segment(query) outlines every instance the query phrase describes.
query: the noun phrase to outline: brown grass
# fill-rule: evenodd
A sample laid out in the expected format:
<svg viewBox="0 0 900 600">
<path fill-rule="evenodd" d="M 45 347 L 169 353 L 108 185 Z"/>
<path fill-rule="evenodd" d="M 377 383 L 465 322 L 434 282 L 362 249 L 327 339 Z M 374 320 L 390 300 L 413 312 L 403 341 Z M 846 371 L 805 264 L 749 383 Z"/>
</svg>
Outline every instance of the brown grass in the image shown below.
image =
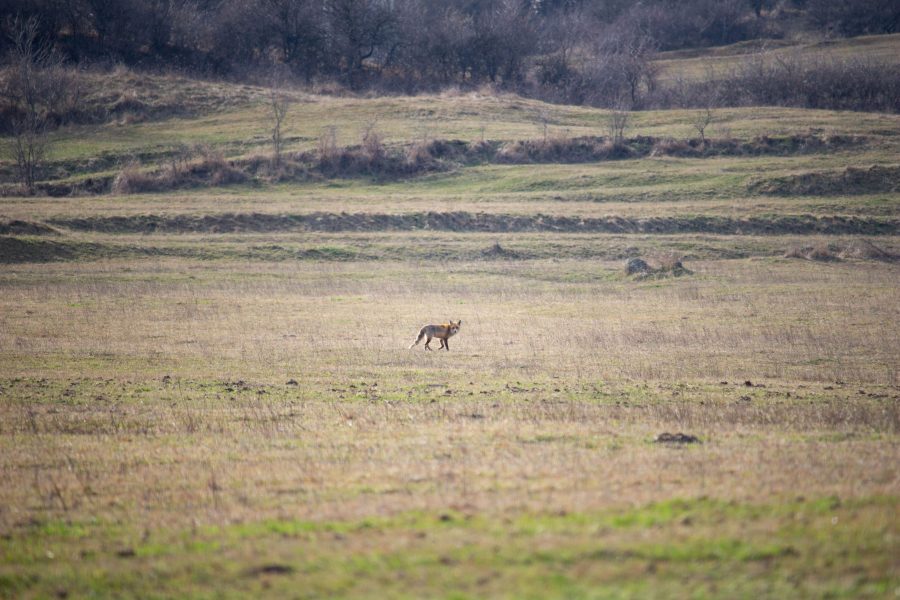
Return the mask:
<svg viewBox="0 0 900 600">
<path fill-rule="evenodd" d="M 112 182 L 111 193 L 121 195 L 158 192 L 202 186 L 220 186 L 247 182 L 247 174 L 225 159 L 222 153 L 206 148 L 198 158 L 186 160 L 174 160 L 161 169 L 150 171 L 142 169 L 138 163 L 132 162 L 116 175 Z"/>
<path fill-rule="evenodd" d="M 422 319 L 462 318 L 466 325 L 446 376 L 474 369 L 504 377 L 561 375 L 580 378 L 649 380 L 759 378 L 897 384 L 897 347 L 884 329 L 898 323 L 894 265 L 875 262 L 836 263 L 834 268 L 788 261 L 692 262 L 693 277 L 672 279 L 660 285 L 611 280 L 622 264 L 567 260 L 510 262 L 418 266 L 389 262 L 337 264 L 305 263 L 214 265 L 202 271 L 174 262 L 151 263 L 159 274 L 149 279 L 116 276 L 119 262 L 15 267 L 8 272 L 34 271 L 35 275 L 6 286 L 4 314 L 21 316 L 10 321 L 0 347 L 3 356 L 30 355 L 34 371 L 19 361 L 4 361 L 6 376 L 43 373 L 44 368 L 63 356 L 76 373 L 96 355 L 113 354 L 128 362 L 160 361 L 158 369 L 188 376 L 202 363 L 204 376 L 280 379 L 302 364 L 312 373 L 365 373 L 373 362 L 394 373 L 423 367 L 419 355 L 400 352 Z M 371 244 L 368 234 L 347 234 L 346 238 Z M 483 249 L 497 238 L 480 236 L 476 248 Z M 855 325 L 851 332 L 840 325 L 852 314 Z M 184 278 L 179 272 L 203 276 L 201 282 Z M 367 324 L 374 314 L 380 324 L 373 331 Z M 61 284 L 50 283 L 68 272 Z"/>
<path fill-rule="evenodd" d="M 436 514 L 445 509 L 498 517 L 511 511 L 570 512 L 643 505 L 673 497 L 703 496 L 757 502 L 804 495 L 849 497 L 895 493 L 891 467 L 899 457 L 895 446 L 877 442 L 877 436 L 899 431 L 898 404 L 838 393 L 822 396 L 821 385 L 790 394 L 783 388 L 769 388 L 745 401 L 742 387 L 651 386 L 651 392 L 668 398 L 660 403 L 616 386 L 586 387 L 583 400 L 572 400 L 573 388 L 564 383 L 529 384 L 526 392 L 509 391 L 504 385 L 446 381 L 415 401 L 387 400 L 382 397 L 405 389 L 371 379 L 335 382 L 319 401 L 282 384 L 199 383 L 177 379 L 140 385 L 142 401 L 122 401 L 120 396 L 137 392 L 133 383 L 64 380 L 59 402 L 7 402 L 2 409 L 3 476 L 10 483 L 0 491 L 2 503 L 17 510 L 0 512 L 0 530 L 8 531 L 35 516 L 78 520 L 102 510 L 105 520 L 125 519 L 138 530 L 229 523 L 270 518 L 353 519 L 422 510 Z M 685 429 L 704 440 L 699 450 L 684 451 L 657 447 L 650 443 L 658 433 Z M 47 394 L 46 382 L 4 383 L 4 388 L 23 397 Z M 587 399 L 598 392 L 604 400 Z"/>
</svg>

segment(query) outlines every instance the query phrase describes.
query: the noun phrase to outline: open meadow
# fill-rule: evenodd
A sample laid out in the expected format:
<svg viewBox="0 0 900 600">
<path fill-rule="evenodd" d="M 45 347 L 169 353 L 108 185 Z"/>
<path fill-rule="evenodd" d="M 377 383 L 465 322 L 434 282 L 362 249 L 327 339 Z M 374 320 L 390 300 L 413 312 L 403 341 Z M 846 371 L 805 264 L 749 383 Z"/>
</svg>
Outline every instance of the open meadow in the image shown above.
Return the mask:
<svg viewBox="0 0 900 600">
<path fill-rule="evenodd" d="M 900 115 L 775 108 L 717 109 L 699 145 L 696 110 L 649 111 L 631 114 L 623 154 L 596 158 L 611 147 L 592 145 L 583 161 L 578 140 L 608 136 L 609 111 L 474 93 L 366 99 L 294 94 L 285 126 L 287 172 L 134 193 L 90 194 L 93 182 L 190 173 L 211 161 L 223 169 L 247 169 L 270 149 L 266 89 L 147 76 L 140 85 L 163 107 L 102 124 L 69 126 L 54 134 L 42 195 L 0 197 L 0 598 L 60 597 L 602 598 L 771 597 L 894 598 L 900 588 Z M 401 176 L 319 171 L 307 161 L 327 139 L 342 148 L 377 130 L 380 151 L 411 157 L 415 148 L 437 156 L 435 141 L 457 141 L 461 158 Z M 422 324 L 462 320 L 449 352 L 408 348 Z M 628 275 L 627 259 L 649 262 L 650 272 Z M 181 113 L 166 112 L 186 96 L 198 103 Z M 107 89 L 136 84 L 119 72 Z M 694 436 L 680 442 L 659 442 L 662 433 Z M 12 164 L 0 168 L 8 184 Z"/>
</svg>

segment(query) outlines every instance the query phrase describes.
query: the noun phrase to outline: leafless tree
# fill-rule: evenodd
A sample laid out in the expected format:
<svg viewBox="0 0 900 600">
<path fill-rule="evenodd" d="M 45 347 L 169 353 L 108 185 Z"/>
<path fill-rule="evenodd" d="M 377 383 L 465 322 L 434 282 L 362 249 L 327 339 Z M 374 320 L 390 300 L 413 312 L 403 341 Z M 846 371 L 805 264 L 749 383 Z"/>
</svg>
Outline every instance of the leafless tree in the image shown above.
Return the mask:
<svg viewBox="0 0 900 600">
<path fill-rule="evenodd" d="M 707 128 L 713 121 L 713 114 L 711 106 L 707 105 L 694 114 L 692 122 L 693 127 L 697 130 L 701 138 L 701 142 L 705 145 L 707 141 L 705 137 L 705 132 Z"/>
<path fill-rule="evenodd" d="M 607 118 L 607 124 L 610 139 L 616 144 L 621 144 L 624 140 L 626 128 L 627 129 L 630 117 L 630 111 L 622 104 L 610 111 Z"/>
<path fill-rule="evenodd" d="M 281 164 L 281 158 L 284 146 L 283 127 L 290 105 L 290 96 L 283 91 L 281 83 L 281 78 L 277 69 L 272 78 L 272 83 L 270 89 L 270 102 L 272 130 L 273 155 L 272 159 L 273 165 L 277 167 Z"/>
<path fill-rule="evenodd" d="M 325 165 L 331 162 L 337 157 L 338 151 L 338 136 L 337 127 L 333 125 L 329 125 L 323 129 L 318 139 L 317 148 L 317 152 L 320 164 Z"/>
<path fill-rule="evenodd" d="M 312 0 L 260 0 L 259 8 L 265 18 L 266 27 L 274 38 L 274 42 L 281 59 L 296 72 L 301 73 L 307 82 L 311 81 L 313 76 L 323 65 L 326 58 L 325 39 L 325 25 L 320 2 Z"/>
<path fill-rule="evenodd" d="M 611 51 L 614 58 L 613 63 L 619 72 L 619 77 L 625 83 L 631 106 L 638 106 L 642 90 L 651 91 L 655 85 L 657 70 L 656 64 L 652 60 L 656 49 L 654 40 L 648 36 L 636 32 L 632 32 L 627 35 L 623 35 L 616 40 L 607 51 Z"/>
<path fill-rule="evenodd" d="M 50 43 L 40 38 L 39 22 L 35 17 L 25 20 L 17 19 L 12 26 L 13 36 L 7 75 L 3 80 L 1 93 L 12 114 L 10 126 L 12 135 L 10 144 L 21 183 L 29 193 L 33 192 L 39 168 L 46 154 L 49 144 L 48 131 L 60 117 L 61 110 L 65 105 L 77 102 L 77 84 L 62 65 L 62 59 L 54 50 Z"/>
<path fill-rule="evenodd" d="M 327 29 L 332 51 L 336 53 L 341 72 L 345 74 L 351 87 L 356 88 L 361 87 L 366 61 L 378 58 L 379 53 L 387 56 L 395 39 L 396 16 L 388 4 L 375 0 L 326 0 L 323 4 L 323 10 L 327 18 Z"/>
</svg>

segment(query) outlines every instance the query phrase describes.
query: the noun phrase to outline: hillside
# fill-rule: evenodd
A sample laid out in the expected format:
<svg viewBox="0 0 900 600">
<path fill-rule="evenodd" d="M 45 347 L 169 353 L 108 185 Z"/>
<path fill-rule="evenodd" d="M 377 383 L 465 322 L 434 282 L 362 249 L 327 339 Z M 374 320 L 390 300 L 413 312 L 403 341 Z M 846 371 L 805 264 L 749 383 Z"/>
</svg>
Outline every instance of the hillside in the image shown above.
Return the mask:
<svg viewBox="0 0 900 600">
<path fill-rule="evenodd" d="M 761 60 L 765 63 L 775 63 L 779 61 L 804 61 L 808 62 L 840 60 L 897 64 L 900 59 L 900 34 L 890 34 L 806 42 L 783 40 L 754 40 L 726 46 L 662 52 L 654 60 L 660 69 L 660 77 L 664 80 L 683 78 L 689 81 L 700 80 L 711 75 L 726 73 L 739 68 L 750 60 Z"/>
</svg>

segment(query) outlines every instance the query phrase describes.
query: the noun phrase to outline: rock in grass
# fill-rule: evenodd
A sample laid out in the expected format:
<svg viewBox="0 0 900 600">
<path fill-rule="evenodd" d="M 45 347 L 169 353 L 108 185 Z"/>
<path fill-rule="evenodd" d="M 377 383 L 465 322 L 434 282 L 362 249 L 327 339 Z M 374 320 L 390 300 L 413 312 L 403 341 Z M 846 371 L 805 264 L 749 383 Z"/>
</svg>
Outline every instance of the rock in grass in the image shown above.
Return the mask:
<svg viewBox="0 0 900 600">
<path fill-rule="evenodd" d="M 651 269 L 648 263 L 642 259 L 636 257 L 628 259 L 625 269 L 627 275 L 646 274 L 651 272 Z"/>
</svg>

